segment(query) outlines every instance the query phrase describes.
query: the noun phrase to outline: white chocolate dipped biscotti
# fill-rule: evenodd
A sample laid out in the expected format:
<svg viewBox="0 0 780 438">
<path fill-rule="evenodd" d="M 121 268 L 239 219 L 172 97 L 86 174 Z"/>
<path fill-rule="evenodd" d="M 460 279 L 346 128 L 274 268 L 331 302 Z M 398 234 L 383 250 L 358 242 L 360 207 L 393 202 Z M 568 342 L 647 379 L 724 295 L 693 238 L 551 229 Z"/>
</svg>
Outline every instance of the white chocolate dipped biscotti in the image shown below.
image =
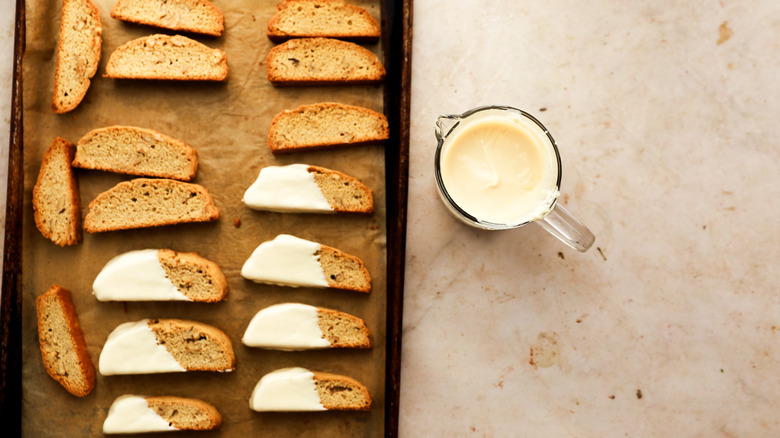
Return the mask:
<svg viewBox="0 0 780 438">
<path fill-rule="evenodd" d="M 93 281 L 93 293 L 99 301 L 179 301 L 216 302 L 221 300 L 228 294 L 228 285 L 225 275 L 215 263 L 204 258 L 195 253 L 186 253 L 165 249 L 148 249 L 131 251 L 117 256 L 108 262 Z"/>
<path fill-rule="evenodd" d="M 221 372 L 232 371 L 235 365 L 235 357 L 230 339 L 219 329 L 199 322 L 173 319 L 146 319 L 135 322 L 130 322 L 119 325 L 109 336 L 100 355 L 98 368 L 101 375 L 142 374 L 195 371 L 217 371 Z"/>
<path fill-rule="evenodd" d="M 241 341 L 247 346 L 290 351 L 312 349 L 335 348 L 370 348 L 369 332 L 363 320 L 340 311 L 296 303 L 284 303 L 270 306 L 258 312 L 251 320 Z"/>
<path fill-rule="evenodd" d="M 129 394 L 118 397 L 112 404 L 103 425 L 103 434 L 131 434 L 153 432 L 162 432 L 188 430 L 213 430 L 219 428 L 222 423 L 222 416 L 213 405 L 198 399 L 170 396 L 159 396 L 151 397 Z"/>
<path fill-rule="evenodd" d="M 243 197 L 243 202 L 252 209 L 280 212 L 341 213 L 358 213 L 369 214 L 373 212 L 373 194 L 371 190 L 355 178 L 334 170 L 302 164 L 294 164 L 285 166 L 271 166 L 261 169 L 256 181 L 248 188 Z"/>
<path fill-rule="evenodd" d="M 280 369 L 263 376 L 254 388 L 250 400 L 250 409 L 261 412 L 270 411 L 292 412 L 297 411 L 324 411 L 331 410 L 354 411 L 366 411 L 371 409 L 371 396 L 367 388 L 355 379 L 345 376 L 322 372 L 318 372 L 296 367 Z"/>
<path fill-rule="evenodd" d="M 241 274 L 244 278 L 257 282 L 282 285 L 339 289 L 370 293 L 371 278 L 362 261 L 358 258 L 331 247 L 282 233 L 272 240 L 259 245 L 242 267 Z"/>
</svg>

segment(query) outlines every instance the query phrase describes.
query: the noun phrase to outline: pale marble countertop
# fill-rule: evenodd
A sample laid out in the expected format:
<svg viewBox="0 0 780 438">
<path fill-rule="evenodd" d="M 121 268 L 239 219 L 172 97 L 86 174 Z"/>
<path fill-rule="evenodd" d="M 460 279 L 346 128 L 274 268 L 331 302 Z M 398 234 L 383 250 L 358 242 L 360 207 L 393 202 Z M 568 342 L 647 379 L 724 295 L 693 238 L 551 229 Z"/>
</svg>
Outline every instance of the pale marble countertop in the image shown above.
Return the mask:
<svg viewBox="0 0 780 438">
<path fill-rule="evenodd" d="M 776 143 L 780 97 L 780 2 L 773 0 L 720 2 L 551 0 L 547 2 L 415 0 L 414 18 L 411 156 L 400 422 L 402 436 L 725 436 L 776 436 L 780 427 L 780 291 L 775 263 L 780 257 L 780 239 L 776 218 L 780 193 L 780 145 Z M 593 249 L 585 253 L 570 250 L 535 225 L 512 231 L 488 232 L 472 229 L 456 221 L 439 202 L 432 179 L 435 116 L 486 104 L 511 104 L 537 115 L 558 141 L 563 162 L 562 202 L 598 236 Z M 12 25 L 6 12 L 0 24 L 0 81 L 10 84 Z M 8 126 L 10 92 L 0 87 L 2 121 Z M 8 129 L 0 129 L 1 152 L 7 155 Z M 12 11 L 13 0 L 0 0 L 4 11 Z"/>
</svg>

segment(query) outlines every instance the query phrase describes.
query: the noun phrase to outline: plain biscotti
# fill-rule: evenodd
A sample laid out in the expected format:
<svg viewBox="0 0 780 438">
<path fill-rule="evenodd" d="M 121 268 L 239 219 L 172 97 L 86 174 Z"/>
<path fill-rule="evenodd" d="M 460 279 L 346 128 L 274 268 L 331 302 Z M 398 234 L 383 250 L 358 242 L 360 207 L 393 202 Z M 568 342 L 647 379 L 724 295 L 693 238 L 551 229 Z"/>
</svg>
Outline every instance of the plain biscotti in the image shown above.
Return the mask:
<svg viewBox="0 0 780 438">
<path fill-rule="evenodd" d="M 380 27 L 376 20 L 363 8 L 347 4 L 339 0 L 282 0 L 277 7 L 277 11 L 268 23 L 267 30 L 267 35 L 271 40 L 279 42 L 289 38 L 312 37 L 327 37 L 363 41 L 376 41 L 380 35 Z"/>
<path fill-rule="evenodd" d="M 90 0 L 63 0 L 58 44 L 56 54 L 56 60 L 52 108 L 55 113 L 64 113 L 75 109 L 83 99 L 90 85 L 90 80 L 96 73 L 101 54 L 102 30 L 98 10 Z"/>
<path fill-rule="evenodd" d="M 111 12 L 111 17 L 119 20 L 169 29 L 177 31 L 191 32 L 215 36 L 220 36 L 224 29 L 224 16 L 214 4 L 206 0 L 118 0 Z"/>
<path fill-rule="evenodd" d="M 80 198 L 77 178 L 71 166 L 76 146 L 57 136 L 44 155 L 36 184 L 33 189 L 32 201 L 36 226 L 44 237 L 52 241 L 59 246 L 74 245 L 78 243 L 82 236 L 81 225 Z"/>
<path fill-rule="evenodd" d="M 368 187 L 355 178 L 334 170 L 302 164 L 294 164 L 285 166 L 269 166 L 262 169 L 254 183 L 248 188 L 243 197 L 243 202 L 252 209 L 282 212 L 343 213 L 356 213 L 369 214 L 373 212 L 373 193 Z"/>
<path fill-rule="evenodd" d="M 127 126 L 111 126 L 90 131 L 78 141 L 73 166 L 79 168 L 94 169 L 127 174 L 168 178 L 188 181 L 195 177 L 198 164 L 197 154 L 194 149 L 182 141 L 149 129 Z"/>
<path fill-rule="evenodd" d="M 270 82 L 278 86 L 356 84 L 372 84 L 381 82 L 385 76 L 385 69 L 378 57 L 368 50 L 354 43 L 328 38 L 301 38 L 290 40 L 275 47 L 270 51 L 266 59 L 267 75 Z"/>
<path fill-rule="evenodd" d="M 72 394 L 79 396 L 84 396 L 90 393 L 95 385 L 95 370 L 87 351 L 86 345 L 70 292 L 58 285 L 53 285 L 47 292 L 39 296 L 36 301 L 38 334 L 42 359 L 48 374 Z"/>
<path fill-rule="evenodd" d="M 219 428 L 222 423 L 222 416 L 213 405 L 198 399 L 170 396 L 157 396 L 151 397 L 128 394 L 118 397 L 112 404 L 103 425 L 103 433 L 108 434 L 158 432 L 189 430 L 213 430 Z"/>
<path fill-rule="evenodd" d="M 222 50 L 214 49 L 189 38 L 179 35 L 172 36 L 168 35 L 157 34 L 136 39 L 128 42 L 118 48 L 110 55 L 106 69 L 105 77 L 121 79 L 183 80 L 188 81 L 224 81 L 228 74 L 228 68 L 226 55 Z"/>
<path fill-rule="evenodd" d="M 303 105 L 293 110 L 285 110 L 274 117 L 269 128 L 268 145 L 273 153 L 283 153 L 315 149 L 362 145 L 382 142 L 389 138 L 389 130 L 387 118 L 382 114 L 366 108 L 331 102 L 324 102 L 310 105 Z"/>
<path fill-rule="evenodd" d="M 89 210 L 84 221 L 84 229 L 90 233 L 196 222 L 214 221 L 219 219 L 220 213 L 208 191 L 201 185 L 166 179 L 157 179 L 140 178 L 123 182 L 97 196 L 89 205 Z"/>
</svg>

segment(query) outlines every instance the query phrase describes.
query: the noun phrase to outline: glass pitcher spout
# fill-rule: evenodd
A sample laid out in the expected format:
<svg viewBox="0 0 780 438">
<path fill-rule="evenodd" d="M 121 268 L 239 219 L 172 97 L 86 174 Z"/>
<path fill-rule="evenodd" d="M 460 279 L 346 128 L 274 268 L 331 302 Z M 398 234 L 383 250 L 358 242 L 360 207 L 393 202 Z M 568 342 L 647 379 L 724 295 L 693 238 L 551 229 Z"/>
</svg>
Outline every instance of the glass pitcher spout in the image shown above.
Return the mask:
<svg viewBox="0 0 780 438">
<path fill-rule="evenodd" d="M 443 115 L 436 118 L 435 128 L 435 132 L 436 138 L 440 141 L 444 140 L 451 131 L 459 124 L 462 119 L 460 115 Z"/>
</svg>

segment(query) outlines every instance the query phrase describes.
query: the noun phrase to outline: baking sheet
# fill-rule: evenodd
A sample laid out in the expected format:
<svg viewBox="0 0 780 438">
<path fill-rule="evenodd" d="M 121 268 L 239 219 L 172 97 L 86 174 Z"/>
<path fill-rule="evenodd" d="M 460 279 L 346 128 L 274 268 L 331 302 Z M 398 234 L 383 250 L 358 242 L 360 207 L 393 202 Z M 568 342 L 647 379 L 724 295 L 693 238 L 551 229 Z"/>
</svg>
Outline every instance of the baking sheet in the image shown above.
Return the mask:
<svg viewBox="0 0 780 438">
<path fill-rule="evenodd" d="M 121 23 L 108 16 L 114 1 L 96 0 L 103 25 L 103 58 L 86 98 L 74 112 L 57 116 L 50 111 L 51 94 L 60 9 L 40 0 L 26 2 L 27 46 L 24 61 L 24 136 L 23 329 L 23 431 L 26 436 L 98 436 L 109 406 L 117 396 L 127 393 L 197 397 L 216 405 L 226 421 L 220 431 L 195 434 L 199 436 L 236 436 L 247 433 L 275 436 L 380 436 L 385 430 L 386 416 L 387 277 L 385 153 L 382 145 L 274 157 L 267 149 L 265 136 L 272 117 L 281 110 L 322 101 L 335 101 L 383 111 L 383 86 L 357 86 L 276 89 L 267 82 L 263 60 L 273 44 L 265 38 L 265 26 L 276 6 L 276 1 L 214 1 L 225 15 L 226 29 L 222 38 L 194 37 L 227 53 L 230 74 L 227 83 L 170 83 L 151 81 L 117 81 L 101 78 L 109 53 L 128 40 L 162 31 L 154 28 Z M 30 197 L 43 153 L 57 134 L 73 142 L 91 129 L 115 124 L 134 125 L 154 129 L 188 142 L 198 151 L 200 164 L 196 181 L 210 190 L 223 216 L 217 223 L 187 225 L 89 235 L 77 247 L 61 248 L 42 238 L 33 224 Z M 98 377 L 95 390 L 85 398 L 74 398 L 45 374 L 38 351 L 34 299 L 54 282 L 71 290 L 92 359 L 94 363 L 109 332 L 120 323 L 150 317 L 193 319 L 216 326 L 230 336 L 238 359 L 234 373 L 194 373 Z M 105 263 L 119 253 L 140 248 L 165 248 L 196 252 L 222 266 L 231 288 L 227 301 L 216 304 L 186 303 L 99 303 L 91 296 L 91 282 Z M 308 215 L 255 212 L 242 205 L 241 196 L 263 166 L 299 162 L 333 168 L 357 177 L 375 191 L 375 213 L 371 216 Z M 283 232 L 330 245 L 362 258 L 374 280 L 369 296 L 347 292 L 259 285 L 240 278 L 240 266 L 258 244 Z M 250 318 L 258 310 L 272 304 L 291 301 L 334 308 L 363 317 L 371 331 L 374 348 L 366 351 L 279 352 L 246 348 L 239 341 Z M 367 385 L 375 400 L 368 413 L 256 413 L 247 408 L 250 392 L 261 375 L 285 366 L 300 366 L 352 376 Z M 79 171 L 83 212 L 97 194 L 130 177 L 94 171 Z M 380 18 L 380 2 L 355 0 L 376 18 Z M 382 43 L 365 46 L 381 56 Z"/>
</svg>

